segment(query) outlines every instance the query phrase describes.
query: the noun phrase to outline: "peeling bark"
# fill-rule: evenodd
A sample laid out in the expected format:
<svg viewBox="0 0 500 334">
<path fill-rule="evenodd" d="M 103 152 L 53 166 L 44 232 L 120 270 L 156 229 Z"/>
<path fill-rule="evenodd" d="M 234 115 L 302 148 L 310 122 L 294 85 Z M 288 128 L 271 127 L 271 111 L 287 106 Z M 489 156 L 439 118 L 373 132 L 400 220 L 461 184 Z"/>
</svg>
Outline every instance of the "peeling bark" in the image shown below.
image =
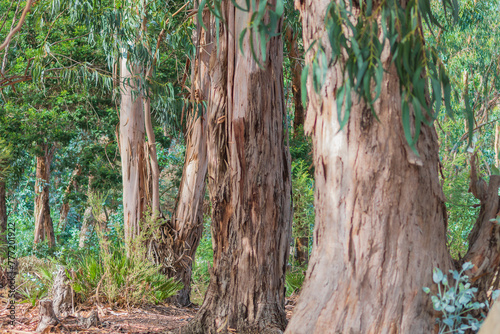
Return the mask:
<svg viewBox="0 0 500 334">
<path fill-rule="evenodd" d="M 53 144 L 49 149 L 49 144 L 43 144 L 39 146 L 44 155 L 40 156 L 37 156 L 35 191 L 35 204 L 34 211 L 35 221 L 34 244 L 47 240 L 49 247 L 55 246 L 55 241 L 53 223 L 50 214 L 49 197 L 50 167 L 56 148 Z"/>
<path fill-rule="evenodd" d="M 430 298 L 422 290 L 423 286 L 433 287 L 432 271 L 436 266 L 446 273 L 455 266 L 446 247 L 447 218 L 439 175 L 438 137 L 433 126 L 423 126 L 416 146 L 420 156 L 415 155 L 406 143 L 401 118 L 401 99 L 397 74 L 392 62 L 387 44 L 381 60 L 385 70 L 380 98 L 374 105 L 380 123 L 375 120 L 368 106 L 354 96 L 349 120 L 344 129 L 339 131 L 335 90 L 343 81 L 339 62 L 330 68 L 320 94 L 315 94 L 310 77 L 307 86 L 310 100 L 305 123 L 305 130 L 312 135 L 314 150 L 313 159 L 315 166 L 315 201 L 316 219 L 312 255 L 300 297 L 286 333 L 434 333 L 435 317 Z M 484 281 L 482 288 L 486 288 L 497 266 L 498 256 L 495 234 L 489 219 L 495 217 L 498 206 L 498 178 L 491 177 L 489 186 L 481 182 L 476 192 L 482 200 L 482 218 L 471 239 L 470 251 L 464 260 L 471 260 L 476 266 L 477 276 L 472 275 L 472 280 Z M 303 21 L 305 50 L 318 37 L 329 55 L 331 51 L 324 29 L 324 17 L 329 0 L 308 0 L 299 3 Z M 315 50 L 306 55 L 306 62 L 310 62 Z"/>
<path fill-rule="evenodd" d="M 209 65 L 211 84 L 208 105 L 208 185 L 212 208 L 212 229 L 214 256 L 214 265 L 210 272 L 211 279 L 204 302 L 195 318 L 183 329 L 182 333 L 225 333 L 232 331 L 243 333 L 281 333 L 286 324 L 284 305 L 285 275 L 291 232 L 291 186 L 289 153 L 284 141 L 285 112 L 284 107 L 282 63 L 283 56 L 281 35 L 272 38 L 268 44 L 264 68 L 260 69 L 251 56 L 248 34 L 243 43 L 245 57 L 239 51 L 237 37 L 247 23 L 248 14 L 235 9 L 231 1 L 223 1 L 221 5 L 226 24 L 220 24 L 219 50 L 212 50 Z"/>
<path fill-rule="evenodd" d="M 172 247 L 176 260 L 174 264 L 174 271 L 168 274 L 182 282 L 184 286 L 178 293 L 175 299 L 178 304 L 185 306 L 190 304 L 192 266 L 196 250 L 199 244 L 203 231 L 203 202 L 205 194 L 205 180 L 207 172 L 207 118 L 206 111 L 201 102 L 206 101 L 208 96 L 210 81 L 208 74 L 208 67 L 213 44 L 210 35 L 198 25 L 193 39 L 197 48 L 196 59 L 192 64 L 192 75 L 191 99 L 193 106 L 190 113 L 187 117 L 188 122 L 185 134 L 186 148 L 185 160 L 175 211 L 172 217 L 171 224 L 175 237 Z M 204 15 L 205 21 L 205 26 L 210 27 L 209 15 Z M 202 107 L 202 114 L 198 115 L 198 107 Z"/>
</svg>

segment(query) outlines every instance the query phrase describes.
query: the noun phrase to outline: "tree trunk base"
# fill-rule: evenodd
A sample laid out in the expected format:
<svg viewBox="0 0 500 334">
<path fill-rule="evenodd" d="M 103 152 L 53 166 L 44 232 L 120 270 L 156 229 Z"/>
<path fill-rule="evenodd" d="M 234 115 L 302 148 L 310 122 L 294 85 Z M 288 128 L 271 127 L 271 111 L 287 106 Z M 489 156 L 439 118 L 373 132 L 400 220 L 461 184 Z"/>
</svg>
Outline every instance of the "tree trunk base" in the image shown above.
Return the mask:
<svg viewBox="0 0 500 334">
<path fill-rule="evenodd" d="M 222 334 L 227 333 L 250 334 L 282 334 L 287 324 L 285 313 L 280 310 L 278 306 L 274 307 L 269 304 L 260 309 L 255 320 L 250 322 L 248 312 L 243 304 L 240 305 L 237 315 L 228 315 L 224 318 L 219 315 L 224 314 L 230 314 L 228 308 L 229 302 L 218 298 L 215 296 L 211 299 L 208 295 L 200 310 L 192 321 L 178 331 L 181 334 Z"/>
<path fill-rule="evenodd" d="M 40 321 L 35 332 L 40 333 L 44 333 L 46 329 L 50 326 L 55 326 L 60 323 L 55 314 L 53 308 L 53 304 L 51 300 L 41 300 L 39 303 Z"/>
<path fill-rule="evenodd" d="M 95 310 L 87 317 L 79 317 L 78 322 L 79 326 L 81 326 L 87 329 L 88 329 L 93 326 L 97 328 L 100 324 L 100 320 L 98 316 L 98 312 Z"/>
</svg>

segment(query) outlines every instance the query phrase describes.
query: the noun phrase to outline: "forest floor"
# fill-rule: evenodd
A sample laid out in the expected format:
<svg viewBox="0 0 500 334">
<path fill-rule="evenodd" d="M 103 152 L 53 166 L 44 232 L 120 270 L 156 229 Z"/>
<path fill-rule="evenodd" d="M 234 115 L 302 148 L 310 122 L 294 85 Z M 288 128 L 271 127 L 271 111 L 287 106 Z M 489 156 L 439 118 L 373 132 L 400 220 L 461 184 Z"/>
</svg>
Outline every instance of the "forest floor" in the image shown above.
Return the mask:
<svg viewBox="0 0 500 334">
<path fill-rule="evenodd" d="M 75 313 L 60 320 L 64 328 L 59 325 L 52 329 L 52 333 L 73 333 L 96 334 L 126 333 L 143 334 L 164 333 L 170 331 L 174 331 L 185 325 L 196 313 L 199 307 L 195 306 L 184 308 L 179 308 L 169 304 L 163 305 L 147 305 L 140 307 L 125 309 L 119 309 L 108 306 L 84 306 L 76 307 Z M 16 304 L 16 322 L 15 326 L 9 325 L 10 319 L 8 317 L 7 303 L 5 299 L 0 302 L 0 333 L 26 334 L 35 332 L 39 322 L 39 313 L 38 308 L 27 304 Z M 93 310 L 97 310 L 99 315 L 100 325 L 97 327 L 83 328 L 79 323 L 79 317 L 87 317 Z M 286 305 L 287 319 L 290 319 L 296 302 L 297 297 L 293 296 L 286 299 Z"/>
</svg>

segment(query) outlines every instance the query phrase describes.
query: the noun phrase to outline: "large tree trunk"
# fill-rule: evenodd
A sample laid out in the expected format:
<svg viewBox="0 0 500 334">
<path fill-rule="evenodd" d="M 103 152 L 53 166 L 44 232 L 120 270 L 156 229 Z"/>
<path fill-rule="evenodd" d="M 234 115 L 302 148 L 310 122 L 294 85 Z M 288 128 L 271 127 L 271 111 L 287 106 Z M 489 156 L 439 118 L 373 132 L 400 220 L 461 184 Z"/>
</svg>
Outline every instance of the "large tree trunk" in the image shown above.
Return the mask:
<svg viewBox="0 0 500 334">
<path fill-rule="evenodd" d="M 212 203 L 212 227 L 214 260 L 209 287 L 204 302 L 195 318 L 182 332 L 189 333 L 225 333 L 231 330 L 244 333 L 266 333 L 281 332 L 286 324 L 284 308 L 285 276 L 291 230 L 291 208 L 290 201 L 291 189 L 289 153 L 284 141 L 284 116 L 282 61 L 283 57 L 281 36 L 273 37 L 267 45 L 266 62 L 261 70 L 252 58 L 248 38 L 243 41 L 244 57 L 238 50 L 238 36 L 248 20 L 247 14 L 235 9 L 231 1 L 223 1 L 222 8 L 226 23 L 220 25 L 219 51 L 211 51 L 210 68 L 211 85 L 208 106 L 208 174 L 209 192 Z"/>
<path fill-rule="evenodd" d="M 137 83 L 141 71 L 139 67 L 132 63 L 127 64 L 127 58 L 121 58 L 121 94 L 120 117 L 120 150 L 122 166 L 123 196 L 124 223 L 125 239 L 127 250 L 127 257 L 130 253 L 129 247 L 132 240 L 139 234 L 140 228 L 139 223 L 147 204 L 147 200 L 144 195 L 146 187 L 144 174 L 145 162 L 144 152 L 145 126 L 143 108 L 143 101 L 138 91 L 138 87 Z"/>
<path fill-rule="evenodd" d="M 56 147 L 53 145 L 49 149 L 49 144 L 41 144 L 40 148 L 44 155 L 36 157 L 37 164 L 36 165 L 35 199 L 34 215 L 35 221 L 34 244 L 47 240 L 49 247 L 55 246 L 55 241 L 53 223 L 50 214 L 49 197 L 50 167 Z"/>
<path fill-rule="evenodd" d="M 174 266 L 174 272 L 169 274 L 174 276 L 185 286 L 178 293 L 175 299 L 178 304 L 185 306 L 190 304 L 192 266 L 196 250 L 199 244 L 203 231 L 203 204 L 205 193 L 205 180 L 207 172 L 207 118 L 206 111 L 202 104 L 208 98 L 210 81 L 208 70 L 213 36 L 202 29 L 199 23 L 193 39 L 197 48 L 195 59 L 192 63 L 191 85 L 191 99 L 193 107 L 187 118 L 187 125 L 185 134 L 186 148 L 185 161 L 176 204 L 176 208 L 171 221 L 171 225 L 176 236 L 172 247 L 176 260 Z M 205 26 L 211 26 L 209 21 L 210 17 L 207 12 L 204 16 L 205 20 Z M 204 108 L 200 116 L 197 108 Z"/>
<path fill-rule="evenodd" d="M 401 120 L 401 102 L 398 77 L 392 63 L 387 45 L 381 59 L 385 69 L 381 95 L 374 108 L 381 122 L 376 121 L 367 105 L 354 96 L 348 124 L 339 132 L 334 89 L 342 84 L 342 75 L 338 63 L 330 68 L 320 95 L 315 94 L 311 81 L 307 82 L 310 101 L 305 127 L 313 137 L 316 190 L 315 197 L 316 219 L 312 255 L 301 295 L 286 333 L 432 333 L 435 325 L 433 310 L 429 296 L 422 292 L 422 286 L 432 287 L 432 269 L 437 266 L 446 273 L 454 266 L 445 244 L 447 221 L 443 195 L 438 175 L 439 171 L 438 140 L 434 127 L 423 126 L 417 146 L 420 157 L 415 155 L 406 142 Z M 301 4 L 304 27 L 304 48 L 308 49 L 314 38 L 321 38 L 328 55 L 330 50 L 324 29 L 324 17 L 329 0 L 307 0 Z M 306 55 L 306 62 L 310 62 L 314 51 Z M 491 236 L 491 224 L 488 230 L 480 229 Z"/>
</svg>

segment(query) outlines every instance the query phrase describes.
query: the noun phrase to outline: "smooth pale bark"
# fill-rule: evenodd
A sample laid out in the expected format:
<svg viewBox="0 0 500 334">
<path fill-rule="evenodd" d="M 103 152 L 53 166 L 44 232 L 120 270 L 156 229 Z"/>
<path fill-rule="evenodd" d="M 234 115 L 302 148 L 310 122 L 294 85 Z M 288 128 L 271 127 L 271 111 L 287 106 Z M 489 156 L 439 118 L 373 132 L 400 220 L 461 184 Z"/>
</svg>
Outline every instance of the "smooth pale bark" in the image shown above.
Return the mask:
<svg viewBox="0 0 500 334">
<path fill-rule="evenodd" d="M 120 149 L 122 168 L 124 221 L 125 242 L 127 246 L 127 255 L 129 255 L 129 244 L 140 231 L 139 223 L 144 211 L 146 210 L 147 200 L 144 195 L 146 187 L 144 173 L 145 166 L 144 147 L 144 139 L 145 125 L 142 99 L 138 92 L 137 83 L 138 77 L 140 73 L 140 68 L 134 64 L 127 64 L 127 59 L 122 57 L 120 66 L 121 80 L 120 129 Z"/>
<path fill-rule="evenodd" d="M 252 58 L 248 38 L 243 41 L 245 56 L 239 52 L 237 37 L 248 21 L 248 14 L 235 9 L 231 1 L 222 1 L 222 9 L 226 24 L 220 24 L 219 50 L 213 49 L 209 63 L 209 72 L 211 83 L 208 105 L 208 185 L 212 208 L 212 227 L 214 263 L 210 271 L 210 282 L 205 299 L 197 315 L 181 332 L 186 333 L 226 333 L 230 331 L 241 333 L 280 333 L 286 325 L 284 305 L 285 275 L 291 232 L 291 186 L 289 153 L 284 141 L 285 112 L 284 108 L 282 64 L 283 57 L 281 36 L 273 37 L 267 45 L 266 62 L 261 70 Z"/>
<path fill-rule="evenodd" d="M 480 330 L 478 334 L 497 334 L 500 328 L 500 298 L 497 298 L 497 299 L 490 310 L 486 319 L 482 325 Z"/>
<path fill-rule="evenodd" d="M 348 124 L 340 132 L 334 91 L 342 82 L 342 73 L 337 63 L 328 70 L 324 88 L 316 95 L 309 80 L 308 85 L 309 102 L 305 127 L 313 138 L 316 189 L 315 198 L 316 220 L 312 253 L 302 292 L 286 333 L 433 333 L 435 324 L 435 317 L 429 296 L 422 292 L 422 286 L 433 287 L 432 270 L 436 266 L 446 273 L 455 267 L 445 245 L 446 239 L 447 218 L 439 176 L 438 138 L 434 127 L 423 126 L 417 145 L 419 158 L 408 147 L 402 126 L 398 75 L 391 63 L 390 53 L 387 46 L 381 57 L 385 69 L 381 95 L 374 108 L 381 122 L 376 121 L 369 108 L 354 95 Z M 304 26 L 304 48 L 307 49 L 314 39 L 319 38 L 329 55 L 329 43 L 324 32 L 324 17 L 329 0 L 308 0 L 300 3 Z M 481 256 L 468 256 L 482 273 L 489 274 L 491 269 L 498 270 L 493 249 L 497 249 L 497 241 L 490 224 L 486 224 L 492 217 L 494 201 L 498 206 L 498 195 L 492 199 L 491 208 L 482 216 L 479 234 L 490 237 L 491 244 L 483 246 L 482 251 L 489 250 L 488 261 L 481 262 Z M 306 54 L 306 62 L 310 62 L 314 52 Z M 483 280 L 471 272 L 472 281 Z M 474 242 L 471 249 L 481 244 Z M 498 184 L 492 186 L 498 193 Z"/>
<path fill-rule="evenodd" d="M 36 157 L 36 171 L 35 194 L 35 199 L 34 214 L 35 220 L 34 243 L 35 245 L 47 239 L 49 247 L 55 246 L 55 241 L 53 223 L 50 214 L 49 197 L 50 167 L 55 151 L 55 146 L 49 147 L 49 144 L 43 144 L 39 146 L 44 155 Z"/>
</svg>

